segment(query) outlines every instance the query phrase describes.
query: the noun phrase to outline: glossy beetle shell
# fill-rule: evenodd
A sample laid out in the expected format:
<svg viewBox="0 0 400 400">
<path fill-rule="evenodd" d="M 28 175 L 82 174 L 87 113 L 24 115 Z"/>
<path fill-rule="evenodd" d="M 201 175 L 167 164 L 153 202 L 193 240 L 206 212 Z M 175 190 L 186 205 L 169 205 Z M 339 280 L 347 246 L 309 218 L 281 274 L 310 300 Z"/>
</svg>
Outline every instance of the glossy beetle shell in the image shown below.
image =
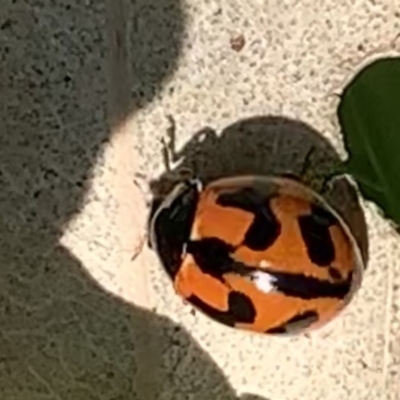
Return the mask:
<svg viewBox="0 0 400 400">
<path fill-rule="evenodd" d="M 157 252 L 164 268 L 170 277 L 178 294 L 211 318 L 231 327 L 270 334 L 298 334 L 320 327 L 334 318 L 350 301 L 361 283 L 362 273 L 364 268 L 359 249 L 348 227 L 322 197 L 304 185 L 292 179 L 280 177 L 240 176 L 213 181 L 203 189 L 196 180 L 178 185 L 159 207 L 152 220 L 150 232 L 150 243 Z"/>
</svg>

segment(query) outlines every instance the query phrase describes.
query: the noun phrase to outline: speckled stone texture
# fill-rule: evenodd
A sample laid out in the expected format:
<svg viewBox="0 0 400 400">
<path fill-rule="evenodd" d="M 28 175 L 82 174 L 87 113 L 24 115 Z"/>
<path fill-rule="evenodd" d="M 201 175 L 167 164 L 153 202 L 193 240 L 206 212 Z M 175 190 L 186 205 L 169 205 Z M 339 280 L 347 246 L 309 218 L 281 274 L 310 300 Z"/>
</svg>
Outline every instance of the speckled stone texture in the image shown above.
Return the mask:
<svg viewBox="0 0 400 400">
<path fill-rule="evenodd" d="M 0 13 L 0 400 L 306 400 L 400 400 L 400 238 L 373 205 L 360 201 L 347 183 L 332 191 L 332 200 L 352 227 L 369 265 L 362 288 L 351 305 L 335 322 L 308 337 L 277 339 L 235 331 L 210 321 L 177 298 L 154 253 L 146 245 L 145 228 L 153 189 L 158 195 L 172 182 L 164 176 L 160 140 L 168 127 L 168 115 L 175 117 L 182 166 L 189 166 L 206 179 L 237 172 L 260 172 L 299 171 L 306 152 L 314 146 L 313 171 L 320 171 L 344 153 L 335 112 L 341 89 L 360 67 L 373 58 L 400 52 L 400 4 L 394 0 L 217 1 L 207 0 L 1 0 Z M 241 35 L 245 38 L 242 50 L 232 49 L 231 40 Z"/>
</svg>

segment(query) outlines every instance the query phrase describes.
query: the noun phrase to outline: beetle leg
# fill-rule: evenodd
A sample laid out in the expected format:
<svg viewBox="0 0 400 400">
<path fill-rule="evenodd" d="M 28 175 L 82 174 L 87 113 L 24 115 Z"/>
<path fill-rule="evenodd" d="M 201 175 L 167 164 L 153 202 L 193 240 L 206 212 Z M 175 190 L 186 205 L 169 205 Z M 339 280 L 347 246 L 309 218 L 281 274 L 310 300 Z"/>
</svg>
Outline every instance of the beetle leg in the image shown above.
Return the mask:
<svg viewBox="0 0 400 400">
<path fill-rule="evenodd" d="M 193 171 L 186 167 L 181 167 L 176 169 L 178 170 L 173 171 L 174 164 L 177 160 L 178 156 L 176 150 L 176 123 L 172 115 L 167 116 L 169 123 L 169 125 L 165 133 L 161 139 L 163 160 L 165 170 L 170 176 L 173 180 L 182 181 L 190 180 L 193 176 Z"/>
<path fill-rule="evenodd" d="M 176 124 L 174 118 L 170 115 L 167 116 L 169 123 L 169 125 L 165 133 L 161 139 L 163 159 L 164 166 L 167 172 L 172 172 L 172 165 L 176 160 L 176 151 L 175 147 L 176 139 L 175 141 L 176 135 Z"/>
</svg>

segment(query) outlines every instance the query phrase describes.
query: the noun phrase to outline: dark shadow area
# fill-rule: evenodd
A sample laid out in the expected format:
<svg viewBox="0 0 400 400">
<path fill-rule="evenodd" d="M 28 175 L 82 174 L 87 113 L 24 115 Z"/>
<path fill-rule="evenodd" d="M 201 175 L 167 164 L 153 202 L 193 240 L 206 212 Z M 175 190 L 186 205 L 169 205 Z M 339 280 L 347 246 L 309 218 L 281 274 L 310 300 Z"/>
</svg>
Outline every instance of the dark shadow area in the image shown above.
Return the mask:
<svg viewBox="0 0 400 400">
<path fill-rule="evenodd" d="M 68 250 L 59 245 L 59 239 L 67 222 L 82 206 L 94 166 L 110 133 L 107 115 L 106 98 L 108 77 L 104 59 L 106 53 L 105 2 L 35 1 L 21 2 L 6 0 L 1 3 L 0 24 L 0 354 L 0 399 L 40 400 L 47 399 L 78 400 L 150 400 L 148 393 L 153 389 L 161 400 L 184 399 L 203 400 L 215 398 L 226 400 L 236 399 L 234 391 L 218 368 L 182 328 L 169 320 L 123 302 L 107 293 L 86 274 L 84 267 Z M 151 101 L 174 70 L 184 29 L 183 14 L 179 0 L 136 0 L 129 4 L 133 25 L 129 39 L 133 60 L 130 111 Z M 147 370 L 135 360 L 137 336 L 147 334 L 155 337 L 157 346 L 148 358 L 157 366 L 156 370 Z M 197 371 L 201 371 L 202 381 L 195 380 Z"/>
<path fill-rule="evenodd" d="M 236 175 L 246 174 L 263 175 L 276 175 L 289 173 L 297 176 L 300 180 L 325 196 L 330 203 L 348 224 L 361 250 L 365 265 L 368 263 L 368 240 L 366 222 L 355 189 L 346 178 L 336 179 L 322 194 L 323 181 L 333 166 L 339 162 L 340 158 L 330 143 L 316 131 L 305 123 L 276 116 L 260 116 L 239 121 L 227 127 L 219 134 L 207 127 L 194 135 L 193 139 L 177 152 L 176 157 L 180 165 L 174 170 L 165 173 L 149 184 L 154 198 L 149 219 L 165 196 L 179 179 L 179 171 L 189 169 L 206 184 L 215 179 Z M 307 157 L 309 161 L 304 175 L 303 172 Z"/>
</svg>

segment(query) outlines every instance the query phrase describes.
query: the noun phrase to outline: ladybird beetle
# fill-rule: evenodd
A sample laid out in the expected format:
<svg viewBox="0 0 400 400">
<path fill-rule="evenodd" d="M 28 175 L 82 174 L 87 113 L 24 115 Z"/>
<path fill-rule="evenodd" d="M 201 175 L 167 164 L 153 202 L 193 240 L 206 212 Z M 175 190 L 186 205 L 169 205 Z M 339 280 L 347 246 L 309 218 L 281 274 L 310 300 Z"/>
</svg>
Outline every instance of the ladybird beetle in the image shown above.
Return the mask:
<svg viewBox="0 0 400 400">
<path fill-rule="evenodd" d="M 161 203 L 151 219 L 149 237 L 151 247 L 157 252 L 163 267 L 171 279 L 176 292 L 191 305 L 212 319 L 231 327 L 266 334 L 300 334 L 321 327 L 333 319 L 350 301 L 360 286 L 364 267 L 359 248 L 347 225 L 319 194 L 298 180 L 285 176 L 233 176 L 212 181 L 204 187 L 199 179 L 189 179 L 177 184 Z"/>
</svg>

